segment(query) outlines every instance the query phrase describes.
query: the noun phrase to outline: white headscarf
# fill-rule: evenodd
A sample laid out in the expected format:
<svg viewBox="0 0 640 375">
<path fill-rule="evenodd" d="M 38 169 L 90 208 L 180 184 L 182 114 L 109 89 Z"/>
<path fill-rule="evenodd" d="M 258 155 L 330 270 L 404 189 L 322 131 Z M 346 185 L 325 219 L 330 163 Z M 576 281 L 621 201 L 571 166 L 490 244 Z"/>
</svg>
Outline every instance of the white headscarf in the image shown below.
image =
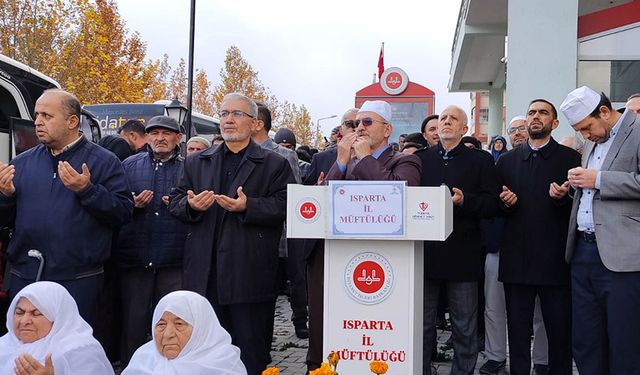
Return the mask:
<svg viewBox="0 0 640 375">
<path fill-rule="evenodd" d="M 92 335 L 92 329 L 80 316 L 75 301 L 65 288 L 54 282 L 42 281 L 28 285 L 17 294 L 13 300 L 7 313 L 7 325 L 8 333 L 0 338 L 0 375 L 14 375 L 15 359 L 23 354 L 29 354 L 44 365 L 46 355 L 51 352 L 55 375 L 91 374 L 96 375 L 113 375 L 114 373 L 101 345 Z M 24 343 L 18 339 L 14 331 L 14 313 L 20 298 L 26 298 L 53 324 L 50 332 L 44 337 L 32 343 Z"/>
<path fill-rule="evenodd" d="M 231 344 L 231 337 L 220 324 L 210 303 L 203 297 L 196 293 L 188 291 L 176 291 L 167 295 L 160 300 L 153 314 L 152 326 L 153 340 L 145 344 L 134 353 L 129 365 L 121 375 L 140 375 L 144 374 L 165 375 L 175 375 L 182 374 L 197 375 L 201 374 L 212 375 L 247 375 L 246 369 L 240 360 L 240 350 Z M 184 320 L 192 326 L 192 333 L 190 339 L 176 358 L 172 360 L 166 358 L 158 351 L 155 341 L 155 326 L 165 311 L 170 312 Z"/>
</svg>

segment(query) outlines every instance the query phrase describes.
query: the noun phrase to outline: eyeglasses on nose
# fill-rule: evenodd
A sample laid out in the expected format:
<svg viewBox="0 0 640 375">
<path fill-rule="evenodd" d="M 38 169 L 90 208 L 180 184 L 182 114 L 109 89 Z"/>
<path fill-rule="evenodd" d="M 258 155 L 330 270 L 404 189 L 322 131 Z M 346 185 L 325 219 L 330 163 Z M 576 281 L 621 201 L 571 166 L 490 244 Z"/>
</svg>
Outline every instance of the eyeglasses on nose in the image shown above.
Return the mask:
<svg viewBox="0 0 640 375">
<path fill-rule="evenodd" d="M 342 122 L 342 125 L 348 128 L 355 129 L 357 126 L 354 120 L 346 120 Z"/>
<path fill-rule="evenodd" d="M 355 121 L 354 123 L 357 128 L 360 124 L 361 123 L 365 126 L 367 127 L 372 125 L 375 122 L 379 122 L 383 124 L 387 124 L 387 122 L 382 121 L 366 117 Z"/>
<path fill-rule="evenodd" d="M 239 110 L 229 111 L 224 110 L 217 113 L 220 119 L 222 119 L 226 118 L 230 115 L 235 119 L 241 119 L 246 116 L 250 118 L 254 118 L 255 117 L 243 111 Z"/>
<path fill-rule="evenodd" d="M 509 135 L 513 134 L 517 132 L 523 132 L 527 130 L 526 127 L 527 126 L 522 125 L 522 126 L 510 128 L 507 131 L 507 132 Z"/>
</svg>

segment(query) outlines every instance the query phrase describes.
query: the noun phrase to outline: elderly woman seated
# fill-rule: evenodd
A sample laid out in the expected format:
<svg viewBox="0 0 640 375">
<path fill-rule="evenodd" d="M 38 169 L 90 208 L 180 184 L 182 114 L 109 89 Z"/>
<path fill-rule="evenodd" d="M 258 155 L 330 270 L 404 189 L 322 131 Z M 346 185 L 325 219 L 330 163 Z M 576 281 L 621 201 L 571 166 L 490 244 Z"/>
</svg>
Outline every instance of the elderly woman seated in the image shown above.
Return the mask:
<svg viewBox="0 0 640 375">
<path fill-rule="evenodd" d="M 203 297 L 195 293 L 187 291 L 176 291 L 167 295 L 160 300 L 153 314 L 152 329 L 153 340 L 139 348 L 134 354 L 128 366 L 124 371 L 123 375 L 153 374 L 158 375 L 168 374 L 211 375 L 221 374 L 236 375 L 247 375 L 246 369 L 240 360 L 240 350 L 231 344 L 231 337 L 220 324 L 209 302 Z"/>
<path fill-rule="evenodd" d="M 55 283 L 42 281 L 30 285 L 21 290 L 14 298 L 7 313 L 7 325 L 8 333 L 0 338 L 0 375 L 54 375 L 71 375 L 80 374 L 113 375 L 114 372 L 100 344 L 92 337 L 92 329 L 80 316 L 75 301 L 63 286 Z"/>
</svg>

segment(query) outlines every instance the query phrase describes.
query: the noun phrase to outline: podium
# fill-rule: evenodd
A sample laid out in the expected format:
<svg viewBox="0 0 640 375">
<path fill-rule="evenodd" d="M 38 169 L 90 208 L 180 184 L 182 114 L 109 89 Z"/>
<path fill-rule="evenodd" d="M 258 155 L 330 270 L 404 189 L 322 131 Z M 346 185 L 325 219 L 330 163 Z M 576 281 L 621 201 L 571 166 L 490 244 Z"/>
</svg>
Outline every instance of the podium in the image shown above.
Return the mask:
<svg viewBox="0 0 640 375">
<path fill-rule="evenodd" d="M 340 358 L 338 372 L 351 375 L 370 374 L 369 365 L 371 361 L 385 361 L 389 366 L 388 374 L 422 374 L 423 308 L 423 240 L 444 240 L 450 235 L 453 225 L 453 210 L 450 192 L 446 186 L 434 187 L 408 187 L 401 181 L 330 181 L 328 186 L 316 186 L 288 185 L 287 238 L 325 239 L 324 280 L 323 353 L 325 357 L 333 350 Z"/>
</svg>

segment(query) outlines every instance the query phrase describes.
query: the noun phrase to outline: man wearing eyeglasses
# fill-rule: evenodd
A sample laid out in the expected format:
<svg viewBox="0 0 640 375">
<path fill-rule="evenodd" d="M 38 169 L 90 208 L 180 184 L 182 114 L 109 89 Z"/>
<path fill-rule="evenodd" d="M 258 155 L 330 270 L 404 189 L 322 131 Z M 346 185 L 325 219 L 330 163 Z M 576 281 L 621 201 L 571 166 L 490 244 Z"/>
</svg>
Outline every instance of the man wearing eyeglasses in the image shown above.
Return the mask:
<svg viewBox="0 0 640 375">
<path fill-rule="evenodd" d="M 477 331 L 478 283 L 481 278 L 483 263 L 482 243 L 480 229 L 480 219 L 493 217 L 498 211 L 498 197 L 499 189 L 494 161 L 491 154 L 479 149 L 466 147 L 463 141 L 463 136 L 467 131 L 467 117 L 464 110 L 456 106 L 449 106 L 440 114 L 438 122 L 438 131 L 440 142 L 435 146 L 415 153 L 422 161 L 423 171 L 421 181 L 421 186 L 440 186 L 445 183 L 451 191 L 453 204 L 453 231 L 446 241 L 424 241 L 425 257 L 423 364 L 423 374 L 431 374 L 432 349 L 436 332 L 436 313 L 440 290 L 446 288 L 451 319 L 454 351 L 451 374 L 473 374 L 478 354 Z"/>
<path fill-rule="evenodd" d="M 507 129 L 507 134 L 509 138 L 511 144 L 514 149 L 526 141 L 529 137 L 527 130 L 526 121 L 526 117 L 519 115 L 512 118 Z"/>
<path fill-rule="evenodd" d="M 346 134 L 339 142 L 337 148 L 337 160 L 327 174 L 327 180 L 392 180 L 407 181 L 408 185 L 415 186 L 419 184 L 421 171 L 421 165 L 419 159 L 413 155 L 396 152 L 391 149 L 388 141 L 393 129 L 391 122 L 391 106 L 385 101 L 366 101 L 358 111 L 355 122 L 356 128 L 354 133 Z"/>
<path fill-rule="evenodd" d="M 222 325 L 231 335 L 233 344 L 240 348 L 242 361 L 250 375 L 257 375 L 266 367 L 268 358 L 266 338 L 268 317 L 275 294 L 276 273 L 278 261 L 278 249 L 286 212 L 286 189 L 288 183 L 296 183 L 288 161 L 278 154 L 262 148 L 250 139 L 257 122 L 258 108 L 254 101 L 241 94 L 233 93 L 223 97 L 219 113 L 221 134 L 226 142 L 217 147 L 208 149 L 186 160 L 181 181 L 170 197 L 170 211 L 190 225 L 184 251 L 183 287 L 205 296 L 211 302 Z"/>
</svg>

